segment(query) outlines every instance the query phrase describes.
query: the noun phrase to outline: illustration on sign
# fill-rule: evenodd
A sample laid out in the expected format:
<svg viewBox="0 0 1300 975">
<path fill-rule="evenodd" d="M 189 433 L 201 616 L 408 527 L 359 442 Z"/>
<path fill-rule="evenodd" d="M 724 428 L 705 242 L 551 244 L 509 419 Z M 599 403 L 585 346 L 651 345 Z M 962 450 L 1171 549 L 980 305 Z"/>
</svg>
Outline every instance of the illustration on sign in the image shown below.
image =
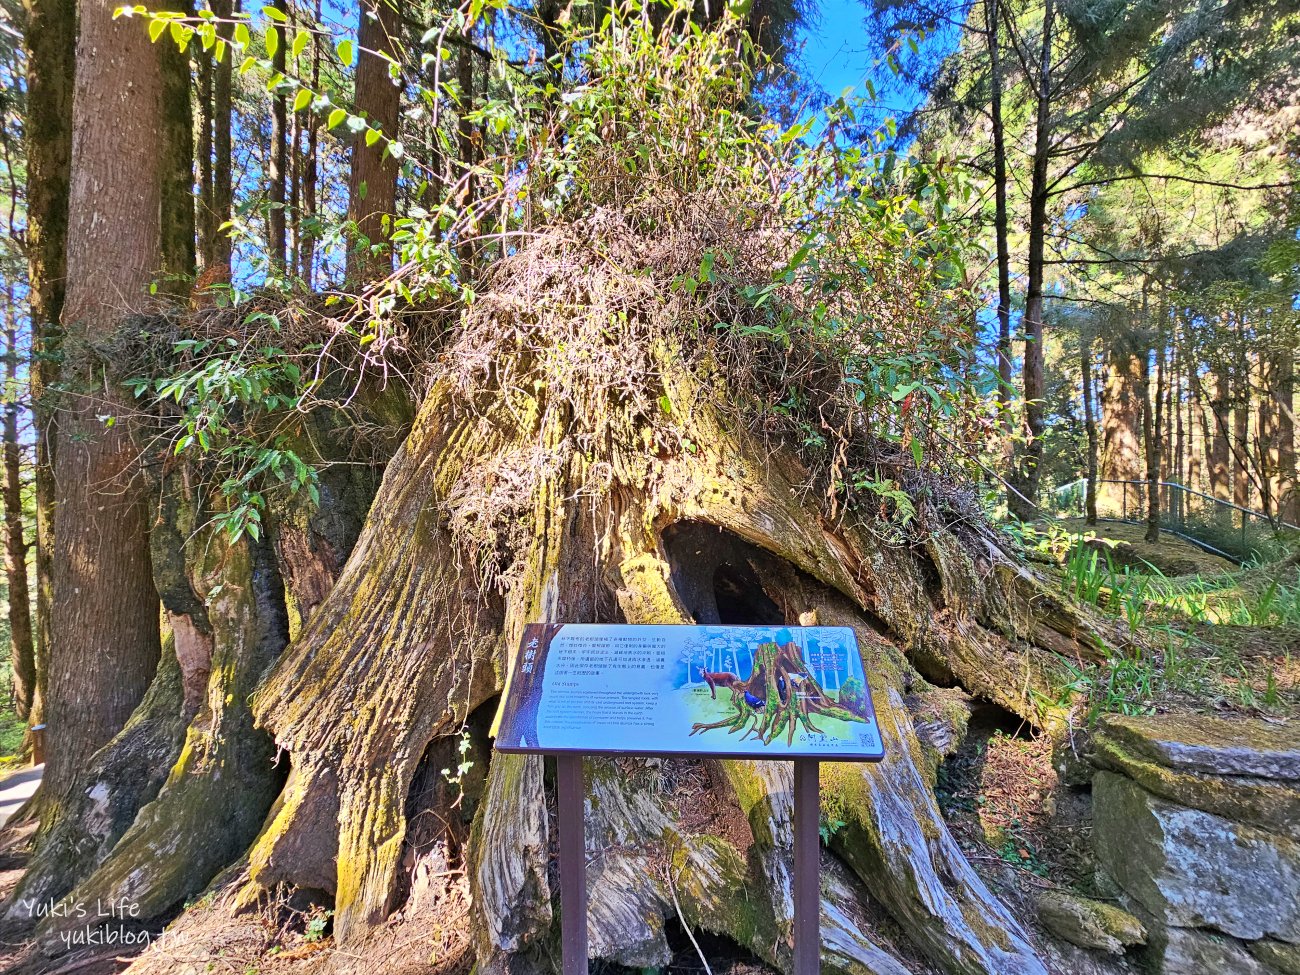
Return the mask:
<svg viewBox="0 0 1300 975">
<path fill-rule="evenodd" d="M 575 624 L 534 624 L 527 627 L 503 703 L 495 747 L 504 752 L 683 753 L 751 757 L 879 760 L 884 752 L 854 631 L 840 627 L 754 626 L 614 626 Z"/>
</svg>

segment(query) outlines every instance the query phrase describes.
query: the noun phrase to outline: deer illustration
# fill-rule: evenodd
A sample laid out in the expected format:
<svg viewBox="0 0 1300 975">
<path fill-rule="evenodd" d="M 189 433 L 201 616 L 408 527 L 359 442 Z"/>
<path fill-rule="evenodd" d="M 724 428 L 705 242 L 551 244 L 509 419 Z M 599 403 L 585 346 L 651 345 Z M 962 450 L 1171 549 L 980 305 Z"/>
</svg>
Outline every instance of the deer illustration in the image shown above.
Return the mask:
<svg viewBox="0 0 1300 975">
<path fill-rule="evenodd" d="M 698 668 L 702 680 L 708 684 L 712 698 L 716 699 L 716 687 L 732 688 L 734 696 L 734 689 L 741 683 L 740 679 L 736 674 L 729 672 L 709 672 L 702 667 Z"/>
</svg>

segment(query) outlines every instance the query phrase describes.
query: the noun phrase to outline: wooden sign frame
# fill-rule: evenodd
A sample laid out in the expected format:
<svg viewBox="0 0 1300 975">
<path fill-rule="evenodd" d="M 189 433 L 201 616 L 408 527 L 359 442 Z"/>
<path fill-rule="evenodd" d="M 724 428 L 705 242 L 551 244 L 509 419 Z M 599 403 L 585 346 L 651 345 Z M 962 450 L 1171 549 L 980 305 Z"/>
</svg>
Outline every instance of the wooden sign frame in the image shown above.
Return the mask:
<svg viewBox="0 0 1300 975">
<path fill-rule="evenodd" d="M 578 624 L 529 624 L 513 665 L 494 728 L 496 750 L 504 753 L 553 755 L 556 765 L 563 975 L 587 975 L 588 961 L 584 755 L 792 760 L 794 765 L 793 975 L 816 975 L 820 970 L 820 844 L 819 765 L 822 760 L 879 762 L 884 753 L 855 635 L 847 628 L 764 627 L 602 626 Z M 647 639 L 656 647 L 667 646 L 673 637 L 698 636 L 752 641 L 770 636 L 750 657 L 749 673 L 707 671 L 711 704 L 723 713 L 717 722 L 698 722 L 677 748 L 631 747 L 618 739 L 605 747 L 571 744 L 564 733 L 567 717 L 548 722 L 544 701 L 547 665 L 552 662 L 562 698 L 581 687 L 583 676 L 600 680 L 601 645 L 620 648 L 605 659 L 614 669 L 639 668 L 668 688 L 667 694 L 681 696 L 680 669 L 674 684 L 672 648 L 662 660 L 631 649 L 646 631 L 655 631 Z M 843 650 L 845 672 L 861 673 L 861 689 L 854 688 L 853 710 L 846 719 L 840 699 L 820 686 L 807 647 L 823 647 L 823 641 L 836 643 L 835 662 Z M 565 629 L 583 648 L 568 647 L 569 661 L 555 666 L 554 643 Z M 852 746 L 855 723 L 876 729 L 872 747 Z M 817 738 L 834 721 L 840 747 L 829 747 Z M 716 704 L 718 684 L 728 690 L 731 707 Z M 724 730 L 726 739 L 705 741 L 705 733 Z M 744 746 L 754 736 L 763 741 Z M 602 645 L 601 632 L 612 642 Z"/>
</svg>

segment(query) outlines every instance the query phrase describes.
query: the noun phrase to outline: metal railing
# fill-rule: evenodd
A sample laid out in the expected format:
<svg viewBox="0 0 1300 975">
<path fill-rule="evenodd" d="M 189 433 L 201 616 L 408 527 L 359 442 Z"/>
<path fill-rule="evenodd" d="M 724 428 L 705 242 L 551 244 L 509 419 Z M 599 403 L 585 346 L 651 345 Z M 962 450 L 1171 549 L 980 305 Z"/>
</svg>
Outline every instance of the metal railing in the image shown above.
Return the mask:
<svg viewBox="0 0 1300 975">
<path fill-rule="evenodd" d="M 1300 526 L 1195 490 L 1176 482 L 1160 481 L 1155 485 L 1160 528 L 1207 551 L 1243 563 L 1273 559 L 1286 554 L 1289 545 L 1300 539 Z M 1097 483 L 1097 519 L 1135 524 L 1147 524 L 1147 496 L 1151 486 L 1146 480 L 1101 479 Z M 1086 479 L 1081 479 L 1055 489 L 1054 498 L 1058 516 L 1077 517 L 1085 514 Z"/>
</svg>

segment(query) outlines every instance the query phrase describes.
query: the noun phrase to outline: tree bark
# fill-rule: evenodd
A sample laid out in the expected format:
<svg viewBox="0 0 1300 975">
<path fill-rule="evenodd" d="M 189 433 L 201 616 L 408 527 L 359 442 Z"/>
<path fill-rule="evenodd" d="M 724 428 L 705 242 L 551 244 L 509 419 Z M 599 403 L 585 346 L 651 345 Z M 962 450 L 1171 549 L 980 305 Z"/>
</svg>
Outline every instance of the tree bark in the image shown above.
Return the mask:
<svg viewBox="0 0 1300 975">
<path fill-rule="evenodd" d="M 1181 336 L 1181 330 L 1175 327 L 1171 351 L 1172 384 L 1170 393 L 1174 432 L 1170 466 L 1174 480 L 1190 488 L 1195 488 L 1192 471 L 1193 449 L 1189 437 L 1189 426 L 1185 421 L 1183 386 L 1184 352 Z"/>
<path fill-rule="evenodd" d="M 306 290 L 310 292 L 314 286 L 316 236 L 319 232 L 317 217 L 318 151 L 320 121 L 313 112 L 308 116 L 305 154 L 301 162 L 301 175 L 303 211 L 300 221 L 300 257 L 298 273 Z M 313 43 L 310 82 L 313 90 L 320 90 L 321 45 Z M 322 18 L 322 0 L 317 0 L 315 11 L 315 22 L 319 23 Z"/>
<path fill-rule="evenodd" d="M 1023 426 L 1024 442 L 1020 450 L 1013 491 L 1008 496 L 1008 508 L 1018 519 L 1029 520 L 1036 517 L 1043 451 L 1045 404 L 1043 302 L 1045 263 L 1044 251 L 1047 228 L 1049 191 L 1049 170 L 1052 142 L 1053 43 L 1055 7 L 1054 0 L 1044 0 L 1041 45 L 1037 74 L 1034 79 L 1035 99 L 1035 135 L 1029 205 L 1027 279 L 1024 315 L 1025 347 L 1023 367 L 1024 421 Z"/>
<path fill-rule="evenodd" d="M 1227 502 L 1232 501 L 1231 454 L 1229 435 L 1229 424 L 1232 394 L 1229 374 L 1226 366 L 1217 362 L 1213 370 L 1214 387 L 1210 404 L 1210 418 L 1213 429 L 1207 432 L 1207 463 L 1211 493 L 1215 499 Z M 1223 523 L 1231 519 L 1230 509 L 1216 505 L 1216 518 Z"/>
<path fill-rule="evenodd" d="M 248 540 L 231 546 L 214 537 L 194 566 L 197 588 L 205 597 L 212 632 L 209 643 L 210 668 L 178 756 L 156 797 L 140 808 L 129 828 L 112 847 L 111 855 L 65 896 L 65 904 L 108 903 L 125 898 L 138 906 L 142 917 L 160 917 L 203 889 L 221 869 L 239 858 L 255 835 L 283 784 L 284 769 L 275 762 L 275 749 L 268 736 L 255 730 L 246 701 L 261 675 L 280 653 L 289 638 L 283 588 L 269 542 Z M 51 916 L 37 931 L 50 943 L 59 933 L 85 924 L 74 914 L 65 917 Z M 181 660 L 183 686 L 186 666 Z"/>
<path fill-rule="evenodd" d="M 1080 337 L 1080 356 L 1081 384 L 1085 422 L 1086 446 L 1085 525 L 1095 526 L 1097 522 L 1097 505 L 1099 438 L 1094 406 L 1094 388 L 1092 363 L 1093 357 L 1093 338 L 1089 333 Z"/>
<path fill-rule="evenodd" d="M 1144 538 L 1149 543 L 1159 543 L 1161 513 L 1159 483 L 1161 478 L 1160 458 L 1162 441 L 1161 412 L 1164 378 L 1163 355 L 1157 342 L 1157 377 L 1153 388 L 1151 381 L 1150 351 L 1143 348 L 1141 358 L 1142 390 L 1142 424 L 1145 459 L 1146 495 L 1146 523 Z"/>
<path fill-rule="evenodd" d="M 997 0 L 985 0 L 985 28 L 990 67 L 990 116 L 993 144 L 995 207 L 994 221 L 998 288 L 998 302 L 997 306 L 998 334 L 996 348 L 999 385 L 998 400 L 1005 424 L 1011 425 L 1010 408 L 1013 378 L 1011 355 L 1011 283 L 1008 235 L 1009 223 L 1007 200 L 1007 184 L 1008 180 L 1002 100 L 1002 73 L 1000 55 L 1000 15 Z"/>
<path fill-rule="evenodd" d="M 1294 402 L 1295 392 L 1295 358 L 1293 348 L 1285 342 L 1274 351 L 1273 380 L 1269 391 L 1275 416 L 1275 429 L 1271 442 L 1275 457 L 1277 512 L 1280 519 L 1293 525 L 1300 525 L 1300 491 L 1297 486 L 1297 463 L 1296 459 Z"/>
<path fill-rule="evenodd" d="M 458 179 L 464 182 L 463 198 L 472 205 L 476 191 L 476 182 L 472 170 L 477 161 L 477 152 L 475 144 L 476 129 L 473 123 L 467 116 L 474 106 L 475 92 L 474 54 L 468 45 L 463 45 L 457 53 L 457 76 L 460 93 L 457 123 L 457 151 L 459 167 L 451 165 L 449 185 L 454 185 Z M 472 242 L 466 241 L 458 249 L 461 263 L 467 266 L 473 263 L 475 249 Z"/>
<path fill-rule="evenodd" d="M 347 277 L 358 285 L 370 278 L 385 277 L 392 269 L 392 251 L 385 243 L 383 220 L 394 213 L 399 169 L 397 161 L 387 150 L 387 141 L 399 139 L 400 91 L 389 75 L 389 60 L 374 51 L 397 57 L 400 19 L 392 0 L 364 0 L 359 6 L 358 48 L 355 93 L 356 108 L 385 136 L 369 147 L 359 135 L 354 141 L 349 189 L 349 220 L 356 224 L 357 238 L 348 253 Z"/>
<path fill-rule="evenodd" d="M 232 244 L 228 231 L 222 228 L 233 216 L 232 151 L 232 64 L 235 54 L 230 46 L 231 28 L 228 23 L 219 23 L 217 34 L 227 42 L 226 56 L 215 64 L 213 84 L 213 234 L 213 278 L 228 282 L 231 277 Z M 232 0 L 212 0 L 212 8 L 218 19 L 228 22 L 234 10 Z"/>
<path fill-rule="evenodd" d="M 1103 482 L 1099 490 L 1099 503 L 1111 516 L 1120 515 L 1136 518 L 1139 509 L 1138 496 L 1129 482 L 1137 482 L 1143 475 L 1141 436 L 1142 400 L 1145 394 L 1142 378 L 1142 366 L 1127 334 L 1113 339 L 1107 355 L 1106 377 L 1102 395 L 1102 445 L 1100 461 L 1100 471 Z"/>
<path fill-rule="evenodd" d="M 25 5 L 24 45 L 27 52 L 27 81 L 25 126 L 27 170 L 27 249 L 31 338 L 30 386 L 35 435 L 37 701 L 34 716 L 39 719 L 45 690 L 51 626 L 55 486 L 53 476 L 55 446 L 58 438 L 56 413 L 46 396 L 59 379 L 57 352 L 65 293 L 68 205 L 72 143 L 72 105 L 77 27 L 75 0 L 29 0 Z"/>
<path fill-rule="evenodd" d="M 157 52 L 161 65 L 162 91 L 160 102 L 159 163 L 161 174 L 161 262 L 159 268 L 163 293 L 179 298 L 188 296 L 194 280 L 196 260 L 196 210 L 194 194 L 194 129 L 191 95 L 194 87 L 189 55 L 167 39 L 157 44 Z M 193 5 L 187 1 L 178 5 L 181 12 L 190 13 Z"/>
<path fill-rule="evenodd" d="M 286 190 L 288 151 L 288 105 L 285 85 L 279 84 L 272 94 L 271 126 L 267 176 L 269 187 L 268 239 L 269 273 L 276 277 L 284 275 L 287 267 Z M 286 49 L 289 39 L 288 33 L 280 24 L 270 24 L 267 29 L 277 35 L 278 43 L 271 58 L 273 71 L 282 77 L 286 70 Z"/>
<path fill-rule="evenodd" d="M 28 548 L 22 498 L 22 448 L 19 438 L 18 364 L 20 356 L 13 298 L 9 293 L 5 312 L 6 318 L 5 341 L 6 392 L 3 421 L 3 501 L 5 528 L 5 559 L 13 702 L 16 715 L 25 722 L 30 718 L 36 694 L 36 659 L 31 614 L 27 562 Z"/>
<path fill-rule="evenodd" d="M 196 223 L 197 259 L 202 271 L 209 274 L 216 263 L 216 251 L 217 223 L 216 219 L 213 133 L 215 120 L 214 99 L 214 82 L 217 64 L 214 50 L 211 55 L 205 52 L 198 55 L 198 89 L 197 93 L 198 121 L 196 127 L 195 159 L 198 176 L 197 215 Z"/>
<path fill-rule="evenodd" d="M 1232 430 L 1231 438 L 1233 503 L 1242 508 L 1250 508 L 1252 497 L 1252 479 L 1255 473 L 1250 443 L 1252 402 L 1249 363 L 1243 355 L 1238 364 L 1233 381 Z"/>
<path fill-rule="evenodd" d="M 109 343 L 123 317 L 136 309 L 160 264 L 161 171 L 157 152 L 162 81 L 158 52 L 137 21 L 112 19 L 115 5 L 104 0 L 81 0 L 73 117 L 74 130 L 67 258 L 68 285 L 64 311 L 66 404 L 61 416 L 55 465 L 56 495 L 52 622 L 49 668 L 47 767 L 43 787 L 53 796 L 63 796 L 90 755 L 120 730 L 148 687 L 159 658 L 158 596 L 151 581 L 147 514 L 127 396 L 104 382 L 94 343 Z M 99 418 L 107 413 L 116 417 L 112 426 Z"/>
</svg>

